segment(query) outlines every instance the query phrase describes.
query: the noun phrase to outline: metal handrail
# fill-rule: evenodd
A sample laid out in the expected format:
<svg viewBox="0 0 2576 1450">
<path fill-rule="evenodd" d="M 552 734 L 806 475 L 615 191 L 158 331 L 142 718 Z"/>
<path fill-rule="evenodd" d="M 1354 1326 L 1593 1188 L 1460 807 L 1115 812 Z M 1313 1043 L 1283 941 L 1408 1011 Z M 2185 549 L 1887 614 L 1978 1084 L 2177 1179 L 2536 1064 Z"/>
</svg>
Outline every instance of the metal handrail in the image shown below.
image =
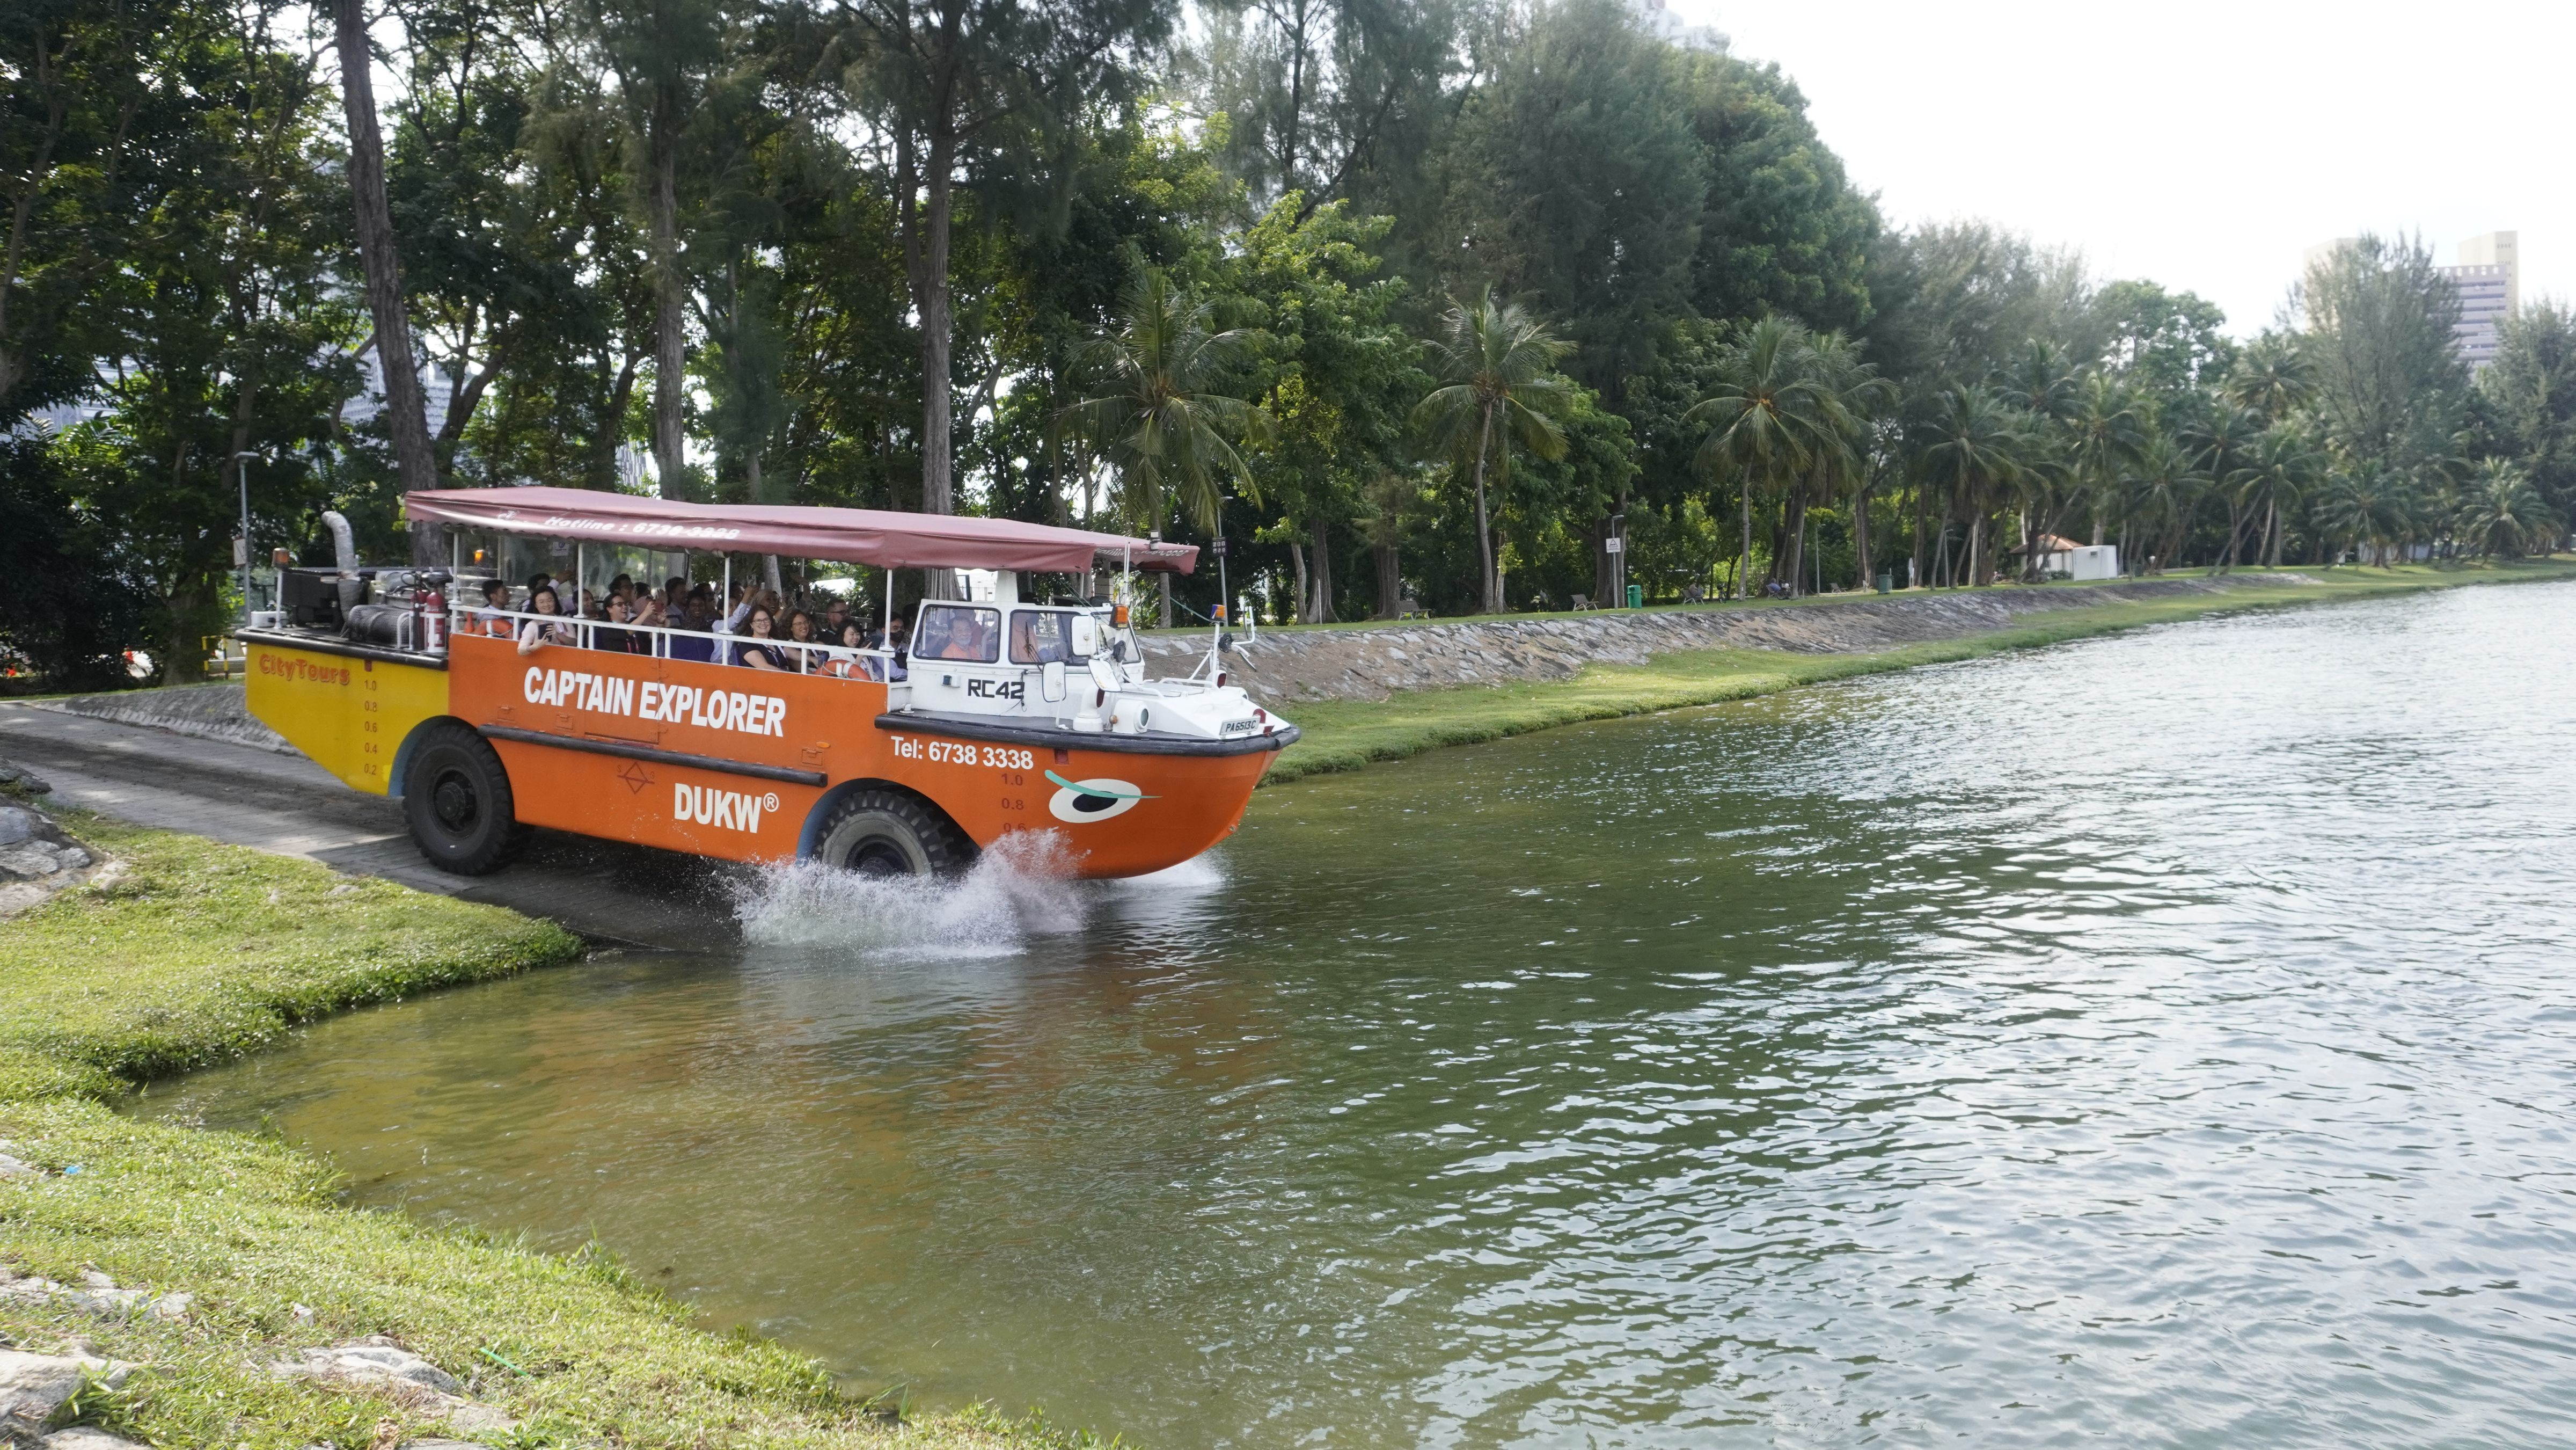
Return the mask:
<svg viewBox="0 0 2576 1450">
<path fill-rule="evenodd" d="M 721 647 L 762 644 L 783 650 L 793 650 L 830 660 L 881 660 L 872 676 L 851 676 L 881 682 L 890 679 L 895 652 L 878 648 L 853 648 L 818 641 L 797 641 L 773 636 L 765 640 L 756 636 L 602 620 L 563 614 L 544 614 L 489 606 L 454 603 L 449 606 L 449 635 L 483 633 L 472 624 L 495 618 L 572 627 L 577 642 L 566 647 L 596 650 L 596 632 L 603 629 L 653 636 L 655 645 L 650 657 L 672 659 L 667 642 L 679 638 L 706 639 Z M 508 638 L 515 640 L 522 631 L 514 624 Z M 800 672 L 821 674 L 821 669 Z"/>
</svg>

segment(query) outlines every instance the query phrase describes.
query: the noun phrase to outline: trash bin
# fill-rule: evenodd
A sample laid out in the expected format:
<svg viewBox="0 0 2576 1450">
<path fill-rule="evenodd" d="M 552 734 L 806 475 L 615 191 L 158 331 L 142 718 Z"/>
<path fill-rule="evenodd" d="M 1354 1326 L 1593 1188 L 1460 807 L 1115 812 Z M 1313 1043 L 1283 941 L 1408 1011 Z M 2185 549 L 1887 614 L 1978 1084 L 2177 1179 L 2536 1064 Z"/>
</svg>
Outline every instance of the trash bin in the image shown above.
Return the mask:
<svg viewBox="0 0 2576 1450">
<path fill-rule="evenodd" d="M 1642 607 L 1643 601 L 1643 585 L 1632 583 L 1626 586 L 1626 607 L 1630 609 L 1638 609 Z"/>
<path fill-rule="evenodd" d="M 1892 570 L 1881 570 L 1876 577 L 1876 592 L 1883 595 L 1892 593 Z"/>
</svg>

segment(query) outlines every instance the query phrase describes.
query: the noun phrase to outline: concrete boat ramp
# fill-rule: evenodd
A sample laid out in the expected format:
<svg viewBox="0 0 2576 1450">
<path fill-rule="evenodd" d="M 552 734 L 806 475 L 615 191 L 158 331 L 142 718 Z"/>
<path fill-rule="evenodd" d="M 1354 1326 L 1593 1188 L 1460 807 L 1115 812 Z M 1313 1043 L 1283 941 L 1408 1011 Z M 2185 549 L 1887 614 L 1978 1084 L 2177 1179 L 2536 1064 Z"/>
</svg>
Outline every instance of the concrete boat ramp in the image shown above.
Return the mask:
<svg viewBox="0 0 2576 1450">
<path fill-rule="evenodd" d="M 352 790 L 300 755 L 293 753 L 242 712 L 240 684 L 218 684 L 67 701 L 0 703 L 0 756 L 34 770 L 53 787 L 51 798 L 117 819 L 317 861 L 347 873 L 384 877 L 411 887 L 551 918 L 603 944 L 682 949 L 716 948 L 737 939 L 730 901 L 739 867 L 551 832 L 537 832 L 512 865 L 486 878 L 460 878 L 431 869 L 410 842 L 398 802 Z"/>
</svg>

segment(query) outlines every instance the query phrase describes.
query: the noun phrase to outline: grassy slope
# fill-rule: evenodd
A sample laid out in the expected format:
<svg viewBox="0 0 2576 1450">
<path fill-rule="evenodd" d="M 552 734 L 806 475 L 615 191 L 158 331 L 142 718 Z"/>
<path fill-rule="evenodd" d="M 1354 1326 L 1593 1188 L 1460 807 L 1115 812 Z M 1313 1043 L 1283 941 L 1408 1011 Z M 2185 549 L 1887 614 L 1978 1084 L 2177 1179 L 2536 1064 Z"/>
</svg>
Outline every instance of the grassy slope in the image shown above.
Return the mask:
<svg viewBox="0 0 2576 1450">
<path fill-rule="evenodd" d="M 1808 683 L 1966 658 L 2220 612 L 2487 582 L 2576 578 L 2576 565 L 2552 561 L 2517 564 L 2287 570 L 2312 577 L 2314 584 L 2263 583 L 2223 594 L 2116 603 L 2035 615 L 2008 629 L 1872 653 L 1817 655 L 1740 648 L 1688 651 L 1659 656 L 1640 666 L 1594 665 L 1572 680 L 1406 692 L 1382 701 L 1313 701 L 1290 707 L 1303 738 L 1284 752 L 1265 779 L 1265 785 L 1402 758 L 1441 746 L 1482 742 L 1557 726 L 1744 698 Z"/>
<path fill-rule="evenodd" d="M 18 1157 L 59 1172 L 0 1184 L 0 1257 L 22 1270 L 69 1282 L 94 1265 L 126 1286 L 197 1295 L 186 1322 L 106 1321 L 64 1310 L 0 1306 L 0 1333 L 39 1348 L 78 1334 L 107 1353 L 157 1366 L 126 1393 L 83 1402 L 81 1417 L 165 1446 L 383 1445 L 382 1426 L 425 1437 L 435 1429 L 395 1400 L 272 1379 L 260 1367 L 310 1345 L 389 1333 L 527 1422 L 522 1444 L 618 1443 L 637 1446 L 1034 1445 L 1069 1443 L 1042 1425 L 969 1412 L 892 1428 L 812 1360 L 768 1343 L 695 1329 L 688 1308 L 632 1281 L 606 1256 L 548 1256 L 490 1236 L 426 1228 L 398 1214 L 342 1208 L 330 1170 L 296 1149 L 242 1135 L 130 1121 L 105 1106 L 132 1078 L 242 1052 L 321 1012 L 574 958 L 579 941 L 544 922 L 193 838 L 77 817 L 69 825 L 122 860 L 127 874 L 106 888 L 69 892 L 0 927 L 0 1131 Z"/>
</svg>

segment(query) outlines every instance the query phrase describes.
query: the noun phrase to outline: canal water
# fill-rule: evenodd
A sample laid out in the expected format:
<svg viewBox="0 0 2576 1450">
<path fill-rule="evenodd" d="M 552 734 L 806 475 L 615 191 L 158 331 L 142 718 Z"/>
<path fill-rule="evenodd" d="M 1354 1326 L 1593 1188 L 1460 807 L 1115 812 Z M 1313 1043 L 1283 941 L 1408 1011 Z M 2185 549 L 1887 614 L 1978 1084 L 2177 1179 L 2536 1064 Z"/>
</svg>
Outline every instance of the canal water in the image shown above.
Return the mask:
<svg viewBox="0 0 2576 1450">
<path fill-rule="evenodd" d="M 1262 793 L 1241 833 L 1207 861 L 1141 884 L 1075 887 L 1022 860 L 931 894 L 782 876 L 745 908 L 759 943 L 727 958 L 628 956 L 336 1018 L 270 1053 L 155 1090 L 143 1111 L 285 1134 L 335 1158 L 358 1200 L 573 1247 L 594 1236 L 723 1323 L 746 1323 L 931 1404 L 986 1399 L 1165 1447 L 1664 1446 L 1914 1443 L 2487 1447 L 2576 1441 L 2576 777 L 2576 586 L 2519 586 L 2203 622 L 1470 749 Z"/>
</svg>

